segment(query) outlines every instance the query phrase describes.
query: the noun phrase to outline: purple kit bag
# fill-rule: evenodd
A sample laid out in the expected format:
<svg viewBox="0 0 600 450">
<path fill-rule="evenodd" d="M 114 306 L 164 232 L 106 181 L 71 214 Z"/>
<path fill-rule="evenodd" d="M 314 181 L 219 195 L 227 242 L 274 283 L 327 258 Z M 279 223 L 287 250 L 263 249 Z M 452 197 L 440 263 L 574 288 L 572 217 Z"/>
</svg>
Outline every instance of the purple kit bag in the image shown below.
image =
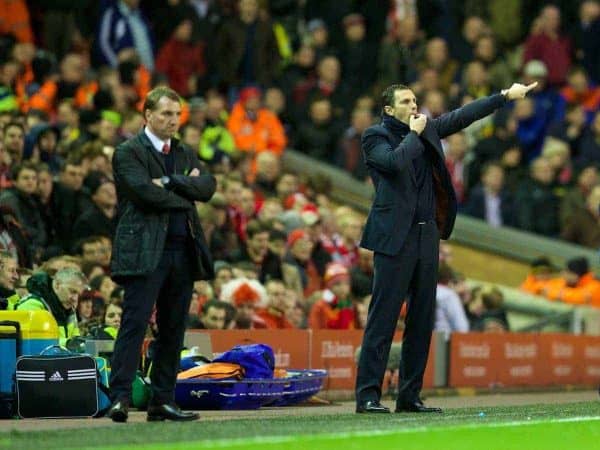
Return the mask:
<svg viewBox="0 0 600 450">
<path fill-rule="evenodd" d="M 272 379 L 274 371 L 275 363 L 274 352 L 270 346 L 263 344 L 252 344 L 250 345 L 239 345 L 232 348 L 213 360 L 213 362 L 222 362 L 238 364 L 245 368 L 245 378 L 254 379 Z"/>
</svg>

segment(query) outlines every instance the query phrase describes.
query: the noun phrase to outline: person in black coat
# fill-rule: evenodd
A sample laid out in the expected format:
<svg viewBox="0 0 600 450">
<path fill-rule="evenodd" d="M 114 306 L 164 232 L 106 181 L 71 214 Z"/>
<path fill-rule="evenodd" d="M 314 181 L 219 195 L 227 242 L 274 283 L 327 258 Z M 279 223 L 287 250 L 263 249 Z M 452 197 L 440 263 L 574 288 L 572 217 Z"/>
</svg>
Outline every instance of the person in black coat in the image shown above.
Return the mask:
<svg viewBox="0 0 600 450">
<path fill-rule="evenodd" d="M 357 372 L 356 391 L 356 413 L 390 413 L 389 409 L 380 403 L 381 388 L 391 344 L 404 299 L 408 296 L 409 301 L 403 338 L 398 395 L 396 402 L 396 412 L 442 412 L 439 408 L 426 407 L 419 397 L 426 365 L 434 320 L 436 287 L 440 239 L 448 239 L 453 229 L 457 208 L 456 197 L 446 168 L 440 139 L 455 133 L 505 105 L 506 101 L 524 97 L 537 83 L 528 86 L 516 84 L 498 94 L 480 99 L 432 120 L 417 112 L 416 96 L 405 85 L 391 85 L 382 93 L 383 123 L 368 128 L 363 135 L 362 146 L 366 163 L 375 188 L 375 197 L 364 229 L 361 246 L 374 251 L 374 284 Z"/>
<path fill-rule="evenodd" d="M 491 226 L 495 227 L 506 226 L 514 226 L 515 220 L 515 214 L 512 196 L 508 190 L 504 187 L 504 170 L 500 162 L 491 161 L 483 166 L 481 178 L 481 182 L 473 188 L 464 207 L 463 213 L 484 220 Z"/>
<path fill-rule="evenodd" d="M 140 351 L 151 314 L 155 305 L 158 330 L 151 375 L 152 396 L 147 411 L 147 421 L 178 420 L 196 420 L 198 414 L 181 411 L 174 402 L 174 390 L 188 311 L 192 296 L 194 280 L 214 278 L 213 264 L 195 206 L 196 201 L 207 202 L 216 190 L 216 179 L 206 172 L 192 150 L 182 145 L 173 137 L 178 129 L 181 112 L 180 96 L 168 87 L 157 87 L 148 93 L 143 108 L 146 125 L 140 133 L 117 147 L 113 159 L 113 169 L 118 201 L 118 222 L 113 242 L 111 273 L 113 280 L 124 287 L 123 314 L 114 349 L 110 383 L 113 403 L 107 414 L 115 422 L 127 421 L 131 388 L 140 359 Z"/>
<path fill-rule="evenodd" d="M 92 171 L 86 178 L 86 184 L 90 191 L 91 195 L 92 204 L 76 221 L 73 227 L 72 237 L 75 242 L 90 236 L 106 236 L 112 238 L 114 234 L 116 224 L 115 221 L 116 205 L 117 201 L 114 182 L 100 172 Z"/>
</svg>

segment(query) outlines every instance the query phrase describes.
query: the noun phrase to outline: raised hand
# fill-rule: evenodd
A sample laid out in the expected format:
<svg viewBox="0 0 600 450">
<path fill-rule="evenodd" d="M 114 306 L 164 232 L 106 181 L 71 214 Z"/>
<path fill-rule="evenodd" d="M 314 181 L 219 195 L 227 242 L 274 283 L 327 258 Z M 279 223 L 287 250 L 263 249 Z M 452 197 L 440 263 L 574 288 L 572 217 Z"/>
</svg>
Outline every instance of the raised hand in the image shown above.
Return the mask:
<svg viewBox="0 0 600 450">
<path fill-rule="evenodd" d="M 509 100 L 521 99 L 525 97 L 528 92 L 535 88 L 538 84 L 537 81 L 527 85 L 517 83 L 513 83 L 511 87 L 502 91 L 502 92 L 506 97 Z"/>
<path fill-rule="evenodd" d="M 423 114 L 415 114 L 410 116 L 409 122 L 409 126 L 410 130 L 414 131 L 419 135 L 421 134 L 424 129 L 426 125 L 427 117 Z"/>
</svg>

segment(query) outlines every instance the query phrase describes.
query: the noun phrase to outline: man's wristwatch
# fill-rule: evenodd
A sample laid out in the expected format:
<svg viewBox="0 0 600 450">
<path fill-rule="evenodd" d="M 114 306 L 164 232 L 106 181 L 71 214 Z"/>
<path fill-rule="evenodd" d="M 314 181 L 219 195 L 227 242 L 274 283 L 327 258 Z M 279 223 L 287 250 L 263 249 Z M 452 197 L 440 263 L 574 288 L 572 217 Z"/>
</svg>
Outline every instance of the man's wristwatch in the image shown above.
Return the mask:
<svg viewBox="0 0 600 450">
<path fill-rule="evenodd" d="M 163 187 L 167 188 L 170 182 L 171 181 L 169 176 L 165 175 L 160 178 L 161 183 Z"/>
</svg>

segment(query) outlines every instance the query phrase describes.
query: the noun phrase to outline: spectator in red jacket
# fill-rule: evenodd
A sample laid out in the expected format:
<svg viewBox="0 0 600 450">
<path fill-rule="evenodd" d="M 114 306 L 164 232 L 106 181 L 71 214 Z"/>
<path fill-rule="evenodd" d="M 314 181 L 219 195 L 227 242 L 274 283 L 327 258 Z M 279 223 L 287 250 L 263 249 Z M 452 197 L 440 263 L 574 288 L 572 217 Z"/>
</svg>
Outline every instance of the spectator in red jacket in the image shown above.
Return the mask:
<svg viewBox="0 0 600 450">
<path fill-rule="evenodd" d="M 156 62 L 156 69 L 167 76 L 170 86 L 182 96 L 187 97 L 196 93 L 198 85 L 198 80 L 206 73 L 206 65 L 204 55 L 204 47 L 202 43 L 194 42 L 191 41 L 192 33 L 192 21 L 188 18 L 182 18 L 168 41 L 159 50 Z"/>
<path fill-rule="evenodd" d="M 355 309 L 350 297 L 350 275 L 348 269 L 343 265 L 339 263 L 331 263 L 327 269 L 324 278 L 326 289 L 323 291 L 321 299 L 314 303 L 311 309 L 309 317 L 309 328 L 314 329 L 355 329 Z"/>
<path fill-rule="evenodd" d="M 534 25 L 525 45 L 524 55 L 523 59 L 524 63 L 534 59 L 541 60 L 545 64 L 548 69 L 548 83 L 552 86 L 559 86 L 564 84 L 567 73 L 571 65 L 571 43 L 569 38 L 561 33 L 561 16 L 560 11 L 556 5 L 548 5 L 543 8 Z"/>
</svg>

